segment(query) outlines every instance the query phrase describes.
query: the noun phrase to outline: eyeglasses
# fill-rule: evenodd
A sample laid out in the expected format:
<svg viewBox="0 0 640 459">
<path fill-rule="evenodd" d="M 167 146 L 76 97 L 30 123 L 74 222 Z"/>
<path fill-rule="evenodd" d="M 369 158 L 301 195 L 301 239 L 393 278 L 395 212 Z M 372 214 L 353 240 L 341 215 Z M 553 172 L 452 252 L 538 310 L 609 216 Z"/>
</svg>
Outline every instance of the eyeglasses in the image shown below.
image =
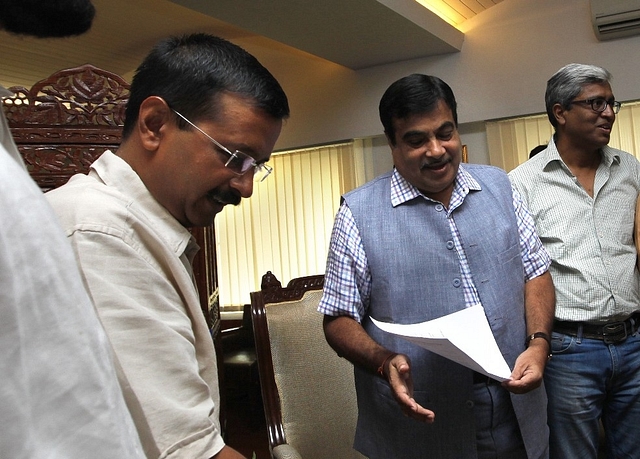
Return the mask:
<svg viewBox="0 0 640 459">
<path fill-rule="evenodd" d="M 617 101 L 613 100 L 608 101 L 603 98 L 596 98 L 592 99 L 578 100 L 570 102 L 570 104 L 578 103 L 582 104 L 586 104 L 590 105 L 591 109 L 596 112 L 600 113 L 605 111 L 608 106 L 611 106 L 613 113 L 616 114 L 620 111 L 621 103 Z"/>
<path fill-rule="evenodd" d="M 225 147 L 188 119 L 176 110 L 172 109 L 177 115 L 194 128 L 204 135 L 220 150 L 230 156 L 224 165 L 234 173 L 239 176 L 243 175 L 253 168 L 254 170 L 254 180 L 258 182 L 262 182 L 272 173 L 273 169 L 265 163 L 257 163 L 254 158 L 238 150 L 232 151 Z"/>
</svg>

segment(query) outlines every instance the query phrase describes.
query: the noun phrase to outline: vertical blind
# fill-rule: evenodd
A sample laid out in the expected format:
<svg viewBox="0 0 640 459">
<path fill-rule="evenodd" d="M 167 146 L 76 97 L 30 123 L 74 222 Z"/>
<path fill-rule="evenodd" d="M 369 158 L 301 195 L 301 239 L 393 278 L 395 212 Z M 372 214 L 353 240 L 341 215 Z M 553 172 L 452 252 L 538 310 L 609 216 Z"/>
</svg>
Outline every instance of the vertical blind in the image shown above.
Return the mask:
<svg viewBox="0 0 640 459">
<path fill-rule="evenodd" d="M 259 289 L 262 275 L 269 269 L 284 283 L 295 277 L 324 273 L 329 240 L 334 218 L 339 205 L 341 195 L 373 178 L 373 150 L 371 140 L 363 139 L 334 145 L 275 153 L 270 160 L 275 172 L 264 182 L 255 184 L 252 198 L 243 200 L 238 207 L 226 207 L 215 219 L 217 264 L 220 302 L 223 309 L 237 309 L 250 301 L 249 293 Z M 537 145 L 549 143 L 553 130 L 545 114 L 486 122 L 487 139 L 491 164 L 509 171 L 528 159 L 529 151 Z M 609 145 L 631 153 L 640 159 L 640 102 L 626 102 L 617 116 Z"/>
<path fill-rule="evenodd" d="M 244 199 L 239 206 L 228 206 L 215 218 L 217 264 L 220 301 L 223 310 L 235 309 L 250 301 L 250 292 L 259 290 L 262 275 L 270 269 L 284 284 L 295 277 L 324 273 L 329 240 L 335 215 L 339 205 L 341 195 L 354 188 L 365 180 L 365 166 L 366 142 L 358 140 L 342 144 L 277 153 L 273 154 L 269 163 L 275 171 L 263 182 L 254 184 L 253 196 L 249 199 Z"/>
<path fill-rule="evenodd" d="M 540 144 L 547 144 L 554 132 L 546 114 L 490 122 L 486 123 L 487 140 L 489 151 L 490 163 L 504 169 L 508 172 L 527 160 L 530 150 Z M 628 152 L 640 159 L 640 102 L 628 102 L 623 104 L 621 111 L 616 116 L 616 121 L 613 127 L 609 145 Z"/>
</svg>

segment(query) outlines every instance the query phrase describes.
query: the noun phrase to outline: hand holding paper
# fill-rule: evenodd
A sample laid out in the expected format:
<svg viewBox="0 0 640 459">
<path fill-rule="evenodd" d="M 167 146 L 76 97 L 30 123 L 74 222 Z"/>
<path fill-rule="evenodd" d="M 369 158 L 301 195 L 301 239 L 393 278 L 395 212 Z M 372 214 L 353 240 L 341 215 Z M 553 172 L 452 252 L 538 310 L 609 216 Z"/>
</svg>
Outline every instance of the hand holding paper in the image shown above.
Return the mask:
<svg viewBox="0 0 640 459">
<path fill-rule="evenodd" d="M 400 337 L 462 365 L 499 381 L 510 379 L 511 371 L 498 347 L 486 317 L 482 305 L 476 305 L 430 321 L 409 325 L 380 322 L 372 318 L 372 322 L 382 330 Z"/>
</svg>

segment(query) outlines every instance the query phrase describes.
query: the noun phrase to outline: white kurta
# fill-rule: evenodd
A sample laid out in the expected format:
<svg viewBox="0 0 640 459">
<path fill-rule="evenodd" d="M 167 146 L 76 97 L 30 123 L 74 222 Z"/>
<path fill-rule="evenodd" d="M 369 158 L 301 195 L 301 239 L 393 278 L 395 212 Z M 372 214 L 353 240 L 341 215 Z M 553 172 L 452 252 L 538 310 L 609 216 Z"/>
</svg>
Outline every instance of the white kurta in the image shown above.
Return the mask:
<svg viewBox="0 0 640 459">
<path fill-rule="evenodd" d="M 0 416 L 0 457 L 14 459 L 41 458 L 84 459 L 143 458 L 144 454 L 116 376 L 110 345 L 84 287 L 71 249 L 51 208 L 38 187 L 28 175 L 8 128 L 4 114 L 0 114 Z"/>
</svg>

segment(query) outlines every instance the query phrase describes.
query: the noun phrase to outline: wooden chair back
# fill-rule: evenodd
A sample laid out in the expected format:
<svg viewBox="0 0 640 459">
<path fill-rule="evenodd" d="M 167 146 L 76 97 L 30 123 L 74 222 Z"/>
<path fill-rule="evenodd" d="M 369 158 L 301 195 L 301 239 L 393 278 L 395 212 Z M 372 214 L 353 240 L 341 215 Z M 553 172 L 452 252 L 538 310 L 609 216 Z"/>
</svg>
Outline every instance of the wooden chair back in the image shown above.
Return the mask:
<svg viewBox="0 0 640 459">
<path fill-rule="evenodd" d="M 337 355 L 326 342 L 322 327 L 323 316 L 316 310 L 322 295 L 324 276 L 309 276 L 292 280 L 284 289 L 272 273 L 268 272 L 263 278 L 262 291 L 251 293 L 252 315 L 262 394 L 270 446 L 273 457 L 288 457 L 278 455 L 278 449 L 288 447 L 295 452 L 304 459 L 346 459 L 363 457 L 352 448 L 357 417 L 355 389 L 352 364 Z"/>
</svg>

